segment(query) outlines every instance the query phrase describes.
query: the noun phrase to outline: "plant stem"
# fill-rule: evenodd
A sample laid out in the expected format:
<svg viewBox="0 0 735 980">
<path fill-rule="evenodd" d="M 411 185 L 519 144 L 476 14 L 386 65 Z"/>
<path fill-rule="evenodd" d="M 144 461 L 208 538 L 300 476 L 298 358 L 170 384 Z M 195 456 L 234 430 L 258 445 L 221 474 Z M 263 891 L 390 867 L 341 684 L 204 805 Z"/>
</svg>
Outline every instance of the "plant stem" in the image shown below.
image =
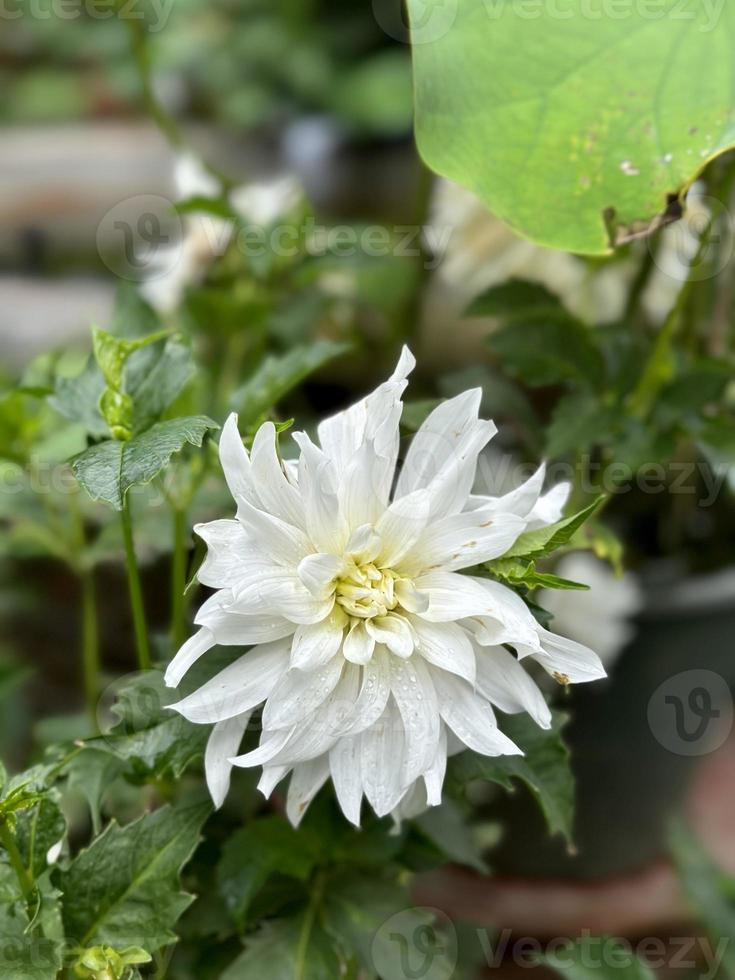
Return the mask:
<svg viewBox="0 0 735 980">
<path fill-rule="evenodd" d="M 86 705 L 93 729 L 97 731 L 97 705 L 100 693 L 100 674 L 99 637 L 96 602 L 96 592 L 93 572 L 89 569 L 83 569 L 79 575 L 82 597 L 82 659 Z"/>
<path fill-rule="evenodd" d="M 141 670 L 149 670 L 152 665 L 140 577 L 135 553 L 131 513 L 128 499 L 126 497 L 121 514 L 121 518 L 125 550 L 128 581 L 139 668 Z"/>
<path fill-rule="evenodd" d="M 76 560 L 73 566 L 80 583 L 82 602 L 82 666 L 86 706 L 94 730 L 98 730 L 96 708 L 101 689 L 100 678 L 99 635 L 94 570 L 86 564 L 86 555 L 87 543 L 84 523 L 76 494 L 70 497 L 70 508 L 75 528 L 76 548 Z"/>
<path fill-rule="evenodd" d="M 25 866 L 14 837 L 4 817 L 0 822 L 0 841 L 7 852 L 11 866 L 12 866 L 18 880 L 24 898 L 28 898 L 33 889 L 34 885 L 32 878 L 28 870 Z"/>
<path fill-rule="evenodd" d="M 175 507 L 173 511 L 173 548 L 171 574 L 171 630 L 172 642 L 174 650 L 178 649 L 183 643 L 185 639 L 185 602 L 184 593 L 186 585 L 186 536 L 187 520 L 185 510 Z"/>
<path fill-rule="evenodd" d="M 306 966 L 309 942 L 323 898 L 324 882 L 322 875 L 318 873 L 312 884 L 310 902 L 305 914 L 298 942 L 295 959 L 295 980 L 303 980 L 306 975 Z"/>
</svg>

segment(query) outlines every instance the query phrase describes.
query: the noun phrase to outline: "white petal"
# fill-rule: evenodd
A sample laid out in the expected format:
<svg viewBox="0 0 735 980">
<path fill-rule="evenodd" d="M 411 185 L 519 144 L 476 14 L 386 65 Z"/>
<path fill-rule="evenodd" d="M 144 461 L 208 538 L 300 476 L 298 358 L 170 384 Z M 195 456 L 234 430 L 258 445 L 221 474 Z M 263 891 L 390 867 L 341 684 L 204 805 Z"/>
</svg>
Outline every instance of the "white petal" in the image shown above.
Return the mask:
<svg viewBox="0 0 735 980">
<path fill-rule="evenodd" d="M 477 690 L 488 700 L 504 712 L 509 713 L 528 712 L 540 727 L 547 729 L 551 726 L 551 713 L 537 685 L 513 655 L 501 646 L 477 649 Z"/>
<path fill-rule="evenodd" d="M 437 569 L 449 571 L 470 567 L 499 557 L 509 550 L 526 526 L 524 519 L 512 514 L 493 514 L 484 508 L 450 516 L 434 523 L 424 531 L 410 555 L 410 571 L 415 573 Z"/>
<path fill-rule="evenodd" d="M 498 729 L 493 710 L 488 703 L 474 692 L 465 682 L 451 674 L 437 671 L 433 676 L 442 716 L 457 737 L 472 750 L 488 756 L 522 754 L 521 750 Z"/>
<path fill-rule="evenodd" d="M 341 474 L 338 494 L 341 514 L 350 529 L 376 523 L 388 502 L 392 473 L 387 473 L 388 460 L 378 456 L 373 442 L 365 442 L 357 448 Z"/>
<path fill-rule="evenodd" d="M 288 480 L 281 465 L 276 446 L 276 430 L 273 422 L 265 422 L 258 430 L 255 436 L 250 456 L 251 474 L 264 510 L 286 522 L 304 530 L 304 515 L 302 502 L 298 491 Z"/>
<path fill-rule="evenodd" d="M 465 631 L 455 623 L 432 623 L 423 621 L 418 617 L 414 617 L 411 622 L 417 638 L 417 650 L 422 657 L 433 666 L 458 675 L 474 686 L 476 673 L 475 653 L 471 642 Z"/>
<path fill-rule="evenodd" d="M 237 414 L 231 413 L 227 419 L 222 429 L 219 445 L 219 457 L 228 487 L 238 507 L 244 502 L 259 507 L 260 501 L 253 481 L 249 456 L 244 446 L 239 432 L 237 423 L 238 419 Z"/>
<path fill-rule="evenodd" d="M 437 806 L 441 804 L 442 789 L 447 767 L 447 740 L 445 728 L 442 724 L 439 739 L 435 752 L 434 759 L 430 767 L 424 772 L 423 776 L 426 792 L 427 806 Z"/>
<path fill-rule="evenodd" d="M 338 653 L 342 645 L 344 631 L 348 618 L 339 607 L 335 607 L 331 614 L 327 619 L 315 624 L 299 626 L 293 638 L 290 666 L 304 671 L 310 671 L 322 667 Z"/>
<path fill-rule="evenodd" d="M 330 614 L 334 604 L 333 595 L 320 600 L 307 590 L 295 572 L 281 567 L 279 572 L 274 573 L 269 570 L 238 589 L 230 606 L 226 607 L 226 611 L 243 615 L 265 615 L 282 616 L 294 623 L 307 624 L 318 622 Z"/>
<path fill-rule="evenodd" d="M 173 688 L 177 687 L 190 668 L 210 649 L 215 645 L 216 641 L 210 630 L 203 628 L 186 641 L 167 668 L 164 679 L 167 686 Z"/>
<path fill-rule="evenodd" d="M 477 422 L 482 393 L 481 389 L 472 389 L 441 403 L 427 417 L 413 437 L 397 482 L 396 497 L 401 497 L 419 488 L 427 487 L 455 454 L 465 435 Z"/>
<path fill-rule="evenodd" d="M 390 656 L 384 647 L 377 646 L 368 664 L 362 669 L 362 683 L 352 709 L 346 717 L 339 730 L 339 734 L 357 734 L 372 726 L 383 714 L 390 692 Z"/>
<path fill-rule="evenodd" d="M 362 665 L 367 664 L 373 655 L 376 642 L 375 637 L 368 632 L 364 621 L 356 619 L 344 639 L 343 652 L 344 657 L 353 664 Z"/>
<path fill-rule="evenodd" d="M 431 766 L 437 749 L 441 727 L 437 698 L 429 669 L 420 658 L 412 658 L 409 662 L 392 657 L 391 668 L 391 691 L 399 710 L 405 731 L 405 747 L 403 779 L 405 788 Z"/>
<path fill-rule="evenodd" d="M 265 700 L 288 668 L 289 644 L 281 641 L 257 647 L 245 654 L 192 694 L 176 704 L 168 706 L 194 723 L 213 723 L 225 720 L 252 709 Z"/>
<path fill-rule="evenodd" d="M 403 781 L 403 772 L 405 752 L 405 738 L 402 720 L 394 701 L 389 699 L 381 718 L 369 729 L 360 735 L 361 747 L 361 769 L 364 793 L 378 817 L 386 816 L 397 805 L 404 794 L 406 788 Z"/>
<path fill-rule="evenodd" d="M 260 552 L 264 555 L 271 557 L 273 561 L 294 570 L 305 555 L 313 551 L 310 541 L 300 529 L 252 505 L 246 501 L 241 501 L 238 508 L 238 517 Z"/>
<path fill-rule="evenodd" d="M 340 738 L 329 753 L 329 760 L 331 775 L 338 802 L 346 818 L 356 826 L 360 827 L 360 812 L 363 793 L 360 764 L 360 740 L 358 736 Z"/>
<path fill-rule="evenodd" d="M 606 672 L 598 656 L 586 646 L 555 634 L 545 629 L 539 628 L 542 652 L 528 651 L 518 651 L 524 654 L 530 653 L 545 669 L 561 683 L 585 683 L 606 677 Z"/>
<path fill-rule="evenodd" d="M 238 521 L 225 519 L 194 525 L 194 532 L 206 542 L 208 550 L 205 558 L 197 572 L 197 579 L 203 584 L 214 588 L 231 587 L 248 575 L 253 566 L 253 560 L 249 552 L 252 548 L 243 528 Z M 258 563 L 264 563 L 265 559 L 258 559 Z"/>
<path fill-rule="evenodd" d="M 344 573 L 347 566 L 343 558 L 328 554 L 310 554 L 305 557 L 298 566 L 298 576 L 303 584 L 313 596 L 322 599 L 334 593 L 334 580 Z"/>
<path fill-rule="evenodd" d="M 454 455 L 449 458 L 441 470 L 428 486 L 431 498 L 431 519 L 438 519 L 458 513 L 466 508 L 475 479 L 477 468 L 478 455 L 497 430 L 493 423 L 480 420 L 476 422 L 473 428 L 464 435 Z"/>
<path fill-rule="evenodd" d="M 403 609 L 411 613 L 423 613 L 427 611 L 429 607 L 429 596 L 424 592 L 419 591 L 412 582 L 405 579 L 398 579 L 394 585 L 395 596 Z"/>
<path fill-rule="evenodd" d="M 402 558 L 411 550 L 426 526 L 430 510 L 430 500 L 428 490 L 419 490 L 392 502 L 383 513 L 377 523 L 375 529 L 382 542 L 378 558 L 381 567 L 394 567 L 399 566 Z"/>
<path fill-rule="evenodd" d="M 285 729 L 262 733 L 260 745 L 253 750 L 237 757 L 233 757 L 230 761 L 232 765 L 244 768 L 250 768 L 262 765 L 266 766 L 273 761 L 286 744 L 293 736 L 293 730 Z M 273 768 L 280 767 L 280 763 L 275 763 Z"/>
<path fill-rule="evenodd" d="M 263 710 L 262 721 L 264 730 L 291 728 L 299 724 L 309 715 L 320 707 L 339 682 L 344 664 L 342 658 L 334 657 L 318 670 L 306 672 L 293 668 L 289 669 L 270 694 Z"/>
<path fill-rule="evenodd" d="M 393 653 L 400 658 L 409 658 L 415 649 L 415 637 L 408 621 L 403 617 L 392 613 L 382 617 L 376 617 L 366 621 L 367 632 L 374 638 L 375 642 L 383 644 Z"/>
<path fill-rule="evenodd" d="M 326 781 L 329 775 L 329 757 L 325 755 L 312 761 L 303 763 L 295 767 L 292 774 L 287 797 L 286 813 L 289 820 L 294 827 L 298 827 L 309 805 L 316 794 Z"/>
<path fill-rule="evenodd" d="M 407 383 L 405 379 L 415 366 L 415 360 L 409 350 L 404 346 L 397 366 L 391 378 L 364 399 L 342 412 L 321 422 L 318 429 L 319 440 L 325 452 L 337 465 L 340 470 L 344 471 L 352 456 L 367 438 L 371 438 L 385 421 L 389 417 L 393 414 Z"/>
<path fill-rule="evenodd" d="M 265 765 L 263 769 L 261 777 L 256 787 L 266 799 L 269 799 L 277 784 L 287 775 L 290 770 L 289 766 L 271 766 Z"/>
<path fill-rule="evenodd" d="M 299 461 L 299 489 L 303 502 L 306 526 L 312 545 L 308 552 L 316 551 L 323 553 L 341 554 L 348 536 L 347 529 L 341 516 L 337 491 L 337 476 L 333 462 L 317 447 L 311 441 L 305 433 L 294 433 L 293 437 L 301 449 Z"/>
<path fill-rule="evenodd" d="M 251 716 L 250 711 L 217 723 L 210 734 L 205 753 L 205 770 L 207 785 L 216 810 L 223 805 L 230 788 L 232 764 L 229 760 L 238 750 Z"/>
<path fill-rule="evenodd" d="M 206 627 L 214 636 L 216 643 L 224 645 L 235 645 L 246 646 L 269 642 L 291 636 L 295 630 L 294 623 L 276 614 L 266 615 L 246 615 L 232 611 L 233 597 L 225 589 L 214 595 L 202 605 L 195 618 L 196 625 Z"/>
<path fill-rule="evenodd" d="M 529 515 L 539 499 L 545 478 L 546 472 L 546 465 L 543 464 L 525 481 L 513 490 L 501 496 L 488 496 L 478 497 L 474 499 L 477 504 L 492 513 L 511 513 L 524 518 Z"/>
<path fill-rule="evenodd" d="M 357 564 L 372 562 L 377 557 L 382 543 L 372 524 L 362 524 L 350 536 L 345 548 L 345 553 L 350 556 Z"/>
<path fill-rule="evenodd" d="M 561 519 L 563 510 L 571 492 L 571 483 L 565 482 L 556 485 L 540 497 L 528 515 L 528 526 L 530 530 L 553 524 Z"/>
</svg>

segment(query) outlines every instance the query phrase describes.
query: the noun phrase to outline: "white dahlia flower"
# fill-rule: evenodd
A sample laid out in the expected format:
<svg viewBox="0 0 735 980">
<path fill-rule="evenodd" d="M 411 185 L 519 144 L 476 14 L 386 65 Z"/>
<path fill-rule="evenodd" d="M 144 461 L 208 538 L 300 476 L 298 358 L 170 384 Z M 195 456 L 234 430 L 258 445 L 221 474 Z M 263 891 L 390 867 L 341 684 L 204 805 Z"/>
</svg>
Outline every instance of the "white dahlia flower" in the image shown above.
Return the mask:
<svg viewBox="0 0 735 980">
<path fill-rule="evenodd" d="M 422 796 L 428 806 L 439 804 L 448 754 L 467 747 L 489 756 L 521 752 L 498 728 L 493 705 L 505 712 L 528 712 L 542 728 L 551 724 L 547 704 L 520 661 L 533 658 L 563 683 L 594 680 L 605 673 L 593 651 L 541 628 L 517 593 L 493 580 L 461 572 L 504 554 L 524 530 L 557 520 L 567 493 L 563 486 L 542 495 L 543 467 L 523 485 L 502 497 L 472 495 L 478 454 L 496 431 L 493 423 L 478 418 L 481 390 L 470 390 L 437 406 L 415 435 L 396 479 L 402 395 L 415 360 L 406 348 L 392 377 L 359 403 L 319 425 L 319 446 L 304 433 L 293 434 L 300 451 L 298 462 L 280 462 L 274 425 L 265 422 L 247 453 L 232 414 L 221 431 L 220 460 L 237 508 L 237 519 L 215 521 L 195 528 L 209 547 L 198 580 L 217 590 L 196 615 L 199 631 L 179 651 L 165 675 L 169 686 L 177 686 L 189 668 L 215 644 L 254 647 L 195 692 L 171 707 L 194 723 L 214 724 L 205 759 L 208 784 L 216 806 L 228 793 L 232 765 L 264 767 L 259 787 L 266 796 L 291 772 L 287 813 L 295 825 L 319 789 L 331 775 L 341 809 L 357 825 L 364 795 L 379 817 L 398 810 L 400 802 Z M 243 755 L 236 755 L 252 713 L 262 705 L 260 746 Z"/>
</svg>

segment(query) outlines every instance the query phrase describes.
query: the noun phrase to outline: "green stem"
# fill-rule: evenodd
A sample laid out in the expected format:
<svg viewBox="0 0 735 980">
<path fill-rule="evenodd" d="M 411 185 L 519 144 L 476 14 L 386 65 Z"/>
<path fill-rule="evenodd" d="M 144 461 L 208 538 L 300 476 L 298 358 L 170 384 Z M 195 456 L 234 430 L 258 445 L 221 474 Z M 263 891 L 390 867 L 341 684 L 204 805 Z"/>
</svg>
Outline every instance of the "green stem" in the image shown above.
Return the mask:
<svg viewBox="0 0 735 980">
<path fill-rule="evenodd" d="M 89 716 L 93 726 L 93 730 L 97 731 L 97 705 L 101 689 L 100 678 L 99 639 L 96 600 L 96 591 L 93 572 L 89 568 L 80 572 L 80 581 L 82 597 L 82 659 L 86 705 Z"/>
<path fill-rule="evenodd" d="M 33 890 L 34 884 L 31 876 L 28 870 L 25 866 L 14 837 L 4 817 L 0 822 L 0 841 L 8 854 L 10 863 L 15 873 L 22 891 L 23 897 L 27 899 Z"/>
<path fill-rule="evenodd" d="M 185 614 L 186 558 L 187 519 L 185 510 L 178 508 L 173 509 L 173 549 L 171 573 L 171 582 L 172 624 L 171 628 L 173 649 L 178 649 L 184 642 L 186 629 Z"/>
<path fill-rule="evenodd" d="M 322 901 L 324 886 L 324 879 L 319 873 L 312 884 L 310 903 L 305 913 L 296 951 L 294 976 L 296 980 L 304 980 L 307 968 L 308 947 L 311 936 Z"/>
<path fill-rule="evenodd" d="M 147 27 L 144 20 L 134 19 L 128 19 L 127 23 L 130 31 L 131 47 L 141 83 L 144 101 L 147 110 L 159 128 L 173 146 L 177 149 L 183 147 L 184 141 L 175 120 L 164 108 L 158 100 L 155 94 L 152 78 L 152 67 L 147 35 Z"/>
<path fill-rule="evenodd" d="M 132 523 L 129 502 L 126 497 L 121 514 L 122 527 L 125 550 L 128 581 L 139 668 L 141 670 L 149 670 L 152 666 L 141 583 L 135 552 Z"/>
</svg>

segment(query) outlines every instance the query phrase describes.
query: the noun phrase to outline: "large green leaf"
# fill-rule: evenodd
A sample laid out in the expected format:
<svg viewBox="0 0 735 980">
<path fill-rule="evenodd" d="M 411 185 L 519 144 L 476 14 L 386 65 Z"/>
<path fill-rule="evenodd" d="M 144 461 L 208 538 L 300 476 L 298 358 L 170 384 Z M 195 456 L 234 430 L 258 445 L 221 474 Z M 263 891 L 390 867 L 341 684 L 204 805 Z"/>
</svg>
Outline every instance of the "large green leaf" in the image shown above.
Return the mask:
<svg viewBox="0 0 735 980">
<path fill-rule="evenodd" d="M 735 92 L 730 71 L 735 40 L 735 5 L 697 0 L 656 0 L 652 2 L 593 0 L 457 0 L 428 8 L 424 0 L 407 0 L 412 22 L 417 141 L 428 166 L 476 192 L 492 210 L 523 235 L 539 243 L 580 253 L 601 254 L 666 211 L 670 197 L 685 189 L 708 161 L 735 143 Z"/>
<path fill-rule="evenodd" d="M 151 428 L 127 441 L 110 440 L 95 445 L 72 459 L 71 464 L 77 478 L 92 499 L 104 501 L 118 510 L 122 509 L 127 492 L 133 486 L 149 483 L 166 465 L 174 454 L 179 452 L 187 442 L 198 447 L 209 429 L 217 428 L 217 424 L 205 416 L 195 416 L 175 419 L 155 424 Z"/>
<path fill-rule="evenodd" d="M 509 716 L 503 720 L 503 730 L 524 752 L 524 756 L 501 756 L 493 758 L 465 751 L 450 761 L 450 774 L 453 781 L 463 784 L 473 780 L 488 780 L 499 784 L 508 790 L 513 790 L 513 780 L 518 779 L 525 783 L 536 798 L 544 813 L 551 833 L 562 833 L 569 843 L 572 838 L 572 828 L 574 812 L 574 779 L 570 767 L 569 752 L 560 734 L 567 718 L 562 712 L 554 712 L 552 728 L 548 731 L 541 729 L 526 715 Z"/>
<path fill-rule="evenodd" d="M 60 875 L 60 886 L 67 899 L 64 908 L 64 924 L 67 936 L 83 947 L 104 944 L 119 949 L 135 945 L 152 952 L 175 941 L 172 929 L 193 898 L 181 890 L 179 874 L 198 843 L 201 827 L 211 808 L 204 804 L 178 808 L 165 807 L 122 828 L 111 823 L 104 833 L 76 857 L 67 870 Z"/>
</svg>

